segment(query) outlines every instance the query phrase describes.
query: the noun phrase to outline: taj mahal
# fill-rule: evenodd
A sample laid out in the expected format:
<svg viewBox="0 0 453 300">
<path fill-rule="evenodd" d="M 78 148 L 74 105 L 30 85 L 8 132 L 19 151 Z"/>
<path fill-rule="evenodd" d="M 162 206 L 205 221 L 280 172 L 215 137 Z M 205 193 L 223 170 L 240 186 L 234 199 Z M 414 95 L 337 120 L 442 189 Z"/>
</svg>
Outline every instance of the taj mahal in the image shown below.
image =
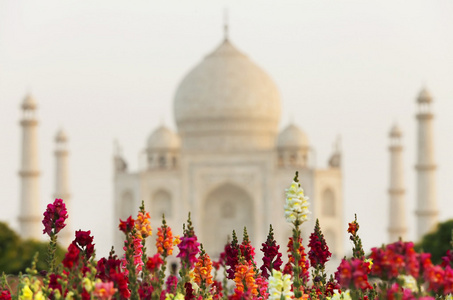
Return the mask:
<svg viewBox="0 0 453 300">
<path fill-rule="evenodd" d="M 343 245 L 347 237 L 345 229 L 341 150 L 337 145 L 323 167 L 315 166 L 314 145 L 310 144 L 309 136 L 294 122 L 284 125 L 280 131 L 281 103 L 279 90 L 271 77 L 233 43 L 226 33 L 219 45 L 190 70 L 176 89 L 173 106 L 177 128 L 176 133 L 164 125 L 152 130 L 144 146 L 146 155 L 146 168 L 139 170 L 129 170 L 127 162 L 118 148 L 114 156 L 113 200 L 114 212 L 115 249 L 122 249 L 123 239 L 116 229 L 118 219 L 125 219 L 130 215 L 135 216 L 142 200 L 150 213 L 153 228 L 160 226 L 162 214 L 170 226 L 178 228 L 186 221 L 189 211 L 198 236 L 208 253 L 215 257 L 221 252 L 233 228 L 241 241 L 244 226 L 257 250 L 268 234 L 269 224 L 273 225 L 277 242 L 284 246 L 293 228 L 284 220 L 283 207 L 286 189 L 298 170 L 300 183 L 309 199 L 312 215 L 303 228 L 303 236 L 307 236 L 313 228 L 315 220 L 319 220 L 328 245 L 336 258 L 345 256 Z M 417 236 L 421 237 L 437 223 L 437 210 L 435 186 L 435 164 L 433 150 L 432 114 L 430 109 L 433 99 L 424 88 L 416 99 L 419 111 L 416 117 L 418 126 L 417 199 Z M 37 144 L 36 100 L 29 94 L 22 103 L 23 117 L 21 124 L 23 129 L 20 202 L 22 214 L 19 220 L 21 235 L 35 239 L 41 235 L 39 203 L 39 166 L 36 152 Z M 390 204 L 389 242 L 405 237 L 408 227 L 406 220 L 404 176 L 402 162 L 403 148 L 401 140 L 402 130 L 395 124 L 391 129 L 389 146 L 390 160 L 390 182 L 388 191 Z M 60 130 L 56 137 L 56 171 L 55 196 L 70 202 L 67 155 L 67 135 Z"/>
</svg>

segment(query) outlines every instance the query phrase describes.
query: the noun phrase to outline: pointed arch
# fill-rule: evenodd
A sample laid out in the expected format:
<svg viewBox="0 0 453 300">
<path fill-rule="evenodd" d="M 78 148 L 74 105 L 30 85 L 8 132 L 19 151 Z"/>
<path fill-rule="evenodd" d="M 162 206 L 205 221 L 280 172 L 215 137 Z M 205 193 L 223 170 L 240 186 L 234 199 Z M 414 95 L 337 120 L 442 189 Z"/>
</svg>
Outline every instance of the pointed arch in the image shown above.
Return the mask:
<svg viewBox="0 0 453 300">
<path fill-rule="evenodd" d="M 254 216 L 253 201 L 249 194 L 242 188 L 236 185 L 229 183 L 225 183 L 212 191 L 208 194 L 203 203 L 202 230 L 202 241 L 207 252 L 212 254 L 214 257 L 218 256 L 227 241 L 227 237 L 232 235 L 232 230 L 235 230 L 239 240 L 242 239 L 243 230 L 246 226 L 249 237 L 254 235 Z"/>
</svg>

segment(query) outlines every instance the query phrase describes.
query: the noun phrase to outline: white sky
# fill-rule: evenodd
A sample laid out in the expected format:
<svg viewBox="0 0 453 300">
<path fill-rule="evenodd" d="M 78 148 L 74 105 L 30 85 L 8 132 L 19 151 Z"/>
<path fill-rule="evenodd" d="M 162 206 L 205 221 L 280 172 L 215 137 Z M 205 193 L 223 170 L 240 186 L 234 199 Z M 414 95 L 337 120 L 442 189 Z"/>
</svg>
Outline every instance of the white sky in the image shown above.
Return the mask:
<svg viewBox="0 0 453 300">
<path fill-rule="evenodd" d="M 415 197 L 415 98 L 424 83 L 434 96 L 436 160 L 439 166 L 437 174 L 438 200 L 441 220 L 452 218 L 451 183 L 453 176 L 453 1 L 301 1 L 213 1 L 209 0 L 173 1 L 44 1 L 0 0 L 0 183 L 0 218 L 16 228 L 19 211 L 20 126 L 20 102 L 30 89 L 39 103 L 39 152 L 42 172 L 41 187 L 42 209 L 52 200 L 54 181 L 53 139 L 58 127 L 64 127 L 70 138 L 70 173 L 72 197 L 71 221 L 75 229 L 92 229 L 100 256 L 106 255 L 112 242 L 112 145 L 115 138 L 119 139 L 131 169 L 138 167 L 138 153 L 144 148 L 147 137 L 162 120 L 174 128 L 172 106 L 174 93 L 183 76 L 222 40 L 223 8 L 229 9 L 230 37 L 232 42 L 268 72 L 280 88 L 283 110 L 281 126 L 286 125 L 291 117 L 304 129 L 317 153 L 317 166 L 325 166 L 336 136 L 341 133 L 343 145 L 345 224 L 357 213 L 361 227 L 360 232 L 366 249 L 387 241 L 389 156 L 388 151 L 388 131 L 396 120 L 404 131 L 404 158 L 407 192 L 407 209 L 411 238 L 415 233 L 414 207 Z"/>
</svg>

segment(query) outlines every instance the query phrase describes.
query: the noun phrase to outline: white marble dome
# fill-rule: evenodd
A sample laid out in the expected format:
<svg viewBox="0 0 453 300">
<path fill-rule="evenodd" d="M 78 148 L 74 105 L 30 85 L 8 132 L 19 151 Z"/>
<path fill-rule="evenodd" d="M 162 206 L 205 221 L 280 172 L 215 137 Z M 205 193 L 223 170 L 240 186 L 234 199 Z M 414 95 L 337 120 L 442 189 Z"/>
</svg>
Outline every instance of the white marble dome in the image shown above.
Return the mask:
<svg viewBox="0 0 453 300">
<path fill-rule="evenodd" d="M 280 118 L 280 95 L 277 87 L 271 78 L 258 66 L 231 44 L 229 40 L 225 39 L 218 48 L 204 58 L 198 65 L 194 67 L 182 81 L 177 90 L 174 99 L 174 110 L 177 127 L 182 139 L 182 146 L 187 150 L 207 150 L 262 149 L 274 147 Z"/>
<path fill-rule="evenodd" d="M 180 140 L 179 136 L 167 127 L 163 125 L 155 130 L 149 137 L 147 142 L 147 146 L 149 150 L 175 149 L 180 148 Z"/>
<path fill-rule="evenodd" d="M 290 123 L 278 136 L 277 147 L 280 148 L 309 148 L 309 143 L 308 138 L 304 131 L 295 125 Z"/>
</svg>

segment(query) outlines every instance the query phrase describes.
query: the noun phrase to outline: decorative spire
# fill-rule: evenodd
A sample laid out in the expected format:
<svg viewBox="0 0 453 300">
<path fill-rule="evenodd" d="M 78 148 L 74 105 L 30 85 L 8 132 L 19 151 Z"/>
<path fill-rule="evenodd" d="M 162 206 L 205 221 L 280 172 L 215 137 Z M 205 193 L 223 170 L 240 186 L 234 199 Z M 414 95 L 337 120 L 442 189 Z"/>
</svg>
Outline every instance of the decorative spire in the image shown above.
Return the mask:
<svg viewBox="0 0 453 300">
<path fill-rule="evenodd" d="M 228 15 L 228 9 L 225 8 L 224 11 L 224 40 L 227 41 L 229 36 L 229 32 Z"/>
</svg>

